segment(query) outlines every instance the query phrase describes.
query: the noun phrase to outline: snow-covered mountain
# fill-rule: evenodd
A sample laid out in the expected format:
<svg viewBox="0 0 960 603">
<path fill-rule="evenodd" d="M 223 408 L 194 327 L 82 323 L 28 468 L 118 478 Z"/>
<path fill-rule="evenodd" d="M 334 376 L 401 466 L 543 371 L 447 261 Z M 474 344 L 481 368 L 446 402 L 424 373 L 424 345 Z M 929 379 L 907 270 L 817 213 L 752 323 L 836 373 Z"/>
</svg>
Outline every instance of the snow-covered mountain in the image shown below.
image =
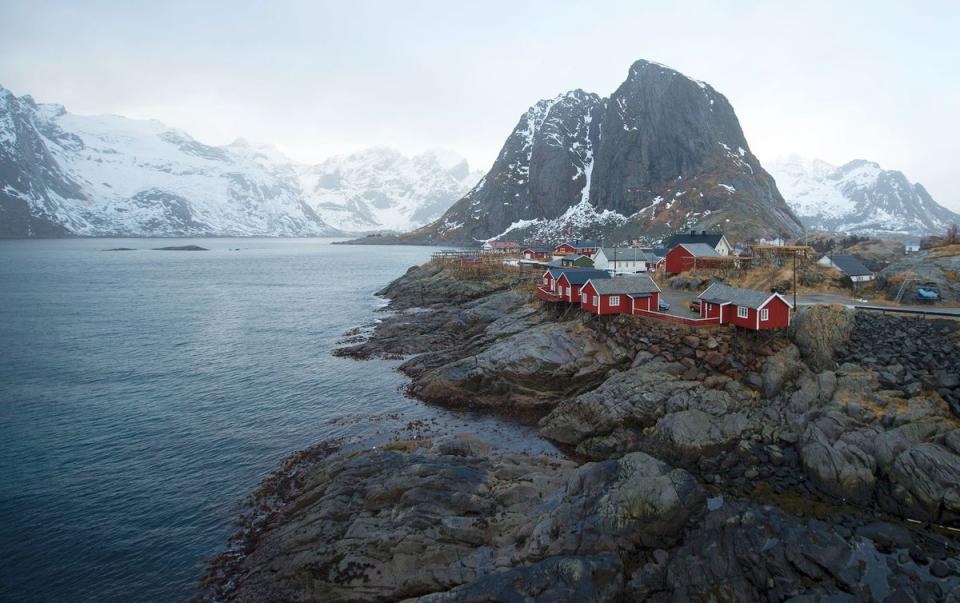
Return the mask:
<svg viewBox="0 0 960 603">
<path fill-rule="evenodd" d="M 922 185 L 910 182 L 900 171 L 882 169 L 877 163 L 863 160 L 855 160 L 838 167 L 818 159 L 809 160 L 795 155 L 775 161 L 769 168 L 783 196 L 808 229 L 867 234 L 888 234 L 918 236 L 943 233 L 950 224 L 960 221 L 960 216 L 935 202 Z"/>
<path fill-rule="evenodd" d="M 135 120 L 113 115 L 81 116 L 69 113 L 60 105 L 36 103 L 30 96 L 18 97 L 0 86 L 0 236 L 13 237 L 82 235 L 89 236 L 296 236 L 333 235 L 345 231 L 402 230 L 419 226 L 438 216 L 472 185 L 466 161 L 452 154 L 434 151 L 409 159 L 396 152 L 378 148 L 312 166 L 295 163 L 272 147 L 247 144 L 243 139 L 224 146 L 208 146 L 155 120 Z"/>
<path fill-rule="evenodd" d="M 300 170 L 300 181 L 309 203 L 326 222 L 343 231 L 392 230 L 402 232 L 421 226 L 436 219 L 471 188 L 481 177 L 481 172 L 471 172 L 466 159 L 450 151 L 435 149 L 409 158 L 390 148 L 376 147 L 360 152 L 331 158 L 317 165 Z"/>
<path fill-rule="evenodd" d="M 787 206 L 770 176 L 752 153 L 730 102 L 711 86 L 657 63 L 641 60 L 631 65 L 625 81 L 607 98 L 578 89 L 535 103 L 522 116 L 507 138 L 489 173 L 438 220 L 399 239 L 404 242 L 436 242 L 470 244 L 495 238 L 552 240 L 570 237 L 602 238 L 607 241 L 624 241 L 642 238 L 651 242 L 684 230 L 718 230 L 735 239 L 798 235 L 803 227 Z"/>
</svg>

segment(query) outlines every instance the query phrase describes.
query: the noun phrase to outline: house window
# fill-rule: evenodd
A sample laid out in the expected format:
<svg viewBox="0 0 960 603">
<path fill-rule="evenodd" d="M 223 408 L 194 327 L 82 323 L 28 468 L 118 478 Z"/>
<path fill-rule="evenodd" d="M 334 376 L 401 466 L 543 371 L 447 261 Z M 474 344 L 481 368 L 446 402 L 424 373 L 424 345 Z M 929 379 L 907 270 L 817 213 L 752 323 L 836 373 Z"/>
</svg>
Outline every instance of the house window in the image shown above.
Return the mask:
<svg viewBox="0 0 960 603">
<path fill-rule="evenodd" d="M 760 312 L 760 321 L 767 321 L 769 318 L 769 313 L 768 309 L 761 309 Z"/>
<path fill-rule="evenodd" d="M 581 293 L 581 302 L 582 304 L 586 304 L 587 302 L 587 294 L 583 293 Z"/>
<path fill-rule="evenodd" d="M 710 303 L 706 303 L 706 311 L 708 312 L 712 311 L 712 306 Z"/>
<path fill-rule="evenodd" d="M 737 313 L 738 318 L 748 318 L 748 308 L 744 306 L 738 306 Z"/>
<path fill-rule="evenodd" d="M 599 297 L 597 296 L 593 296 L 593 305 L 595 306 L 599 306 Z"/>
<path fill-rule="evenodd" d="M 620 297 L 618 296 L 612 296 L 610 300 L 610 305 L 613 306 L 619 306 L 620 304 Z"/>
<path fill-rule="evenodd" d="M 567 296 L 571 296 L 571 287 L 567 287 L 566 290 L 566 294 Z"/>
</svg>

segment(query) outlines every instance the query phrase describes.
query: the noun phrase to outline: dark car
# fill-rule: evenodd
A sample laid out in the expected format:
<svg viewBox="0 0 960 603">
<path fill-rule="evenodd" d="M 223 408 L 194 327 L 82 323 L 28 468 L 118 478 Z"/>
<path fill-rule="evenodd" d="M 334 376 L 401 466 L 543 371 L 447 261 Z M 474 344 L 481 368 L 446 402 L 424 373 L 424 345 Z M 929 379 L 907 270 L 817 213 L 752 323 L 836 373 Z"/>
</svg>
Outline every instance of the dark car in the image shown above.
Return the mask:
<svg viewBox="0 0 960 603">
<path fill-rule="evenodd" d="M 689 309 L 693 312 L 699 314 L 701 310 L 701 299 L 693 299 L 689 305 Z"/>
</svg>

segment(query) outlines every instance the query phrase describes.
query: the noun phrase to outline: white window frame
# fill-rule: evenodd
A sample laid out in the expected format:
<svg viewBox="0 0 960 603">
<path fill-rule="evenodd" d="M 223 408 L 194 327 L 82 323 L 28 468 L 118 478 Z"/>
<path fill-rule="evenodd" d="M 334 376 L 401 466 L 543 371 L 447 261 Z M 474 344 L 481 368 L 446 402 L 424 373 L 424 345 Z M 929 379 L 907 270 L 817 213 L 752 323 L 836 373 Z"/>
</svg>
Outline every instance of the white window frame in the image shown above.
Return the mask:
<svg viewBox="0 0 960 603">
<path fill-rule="evenodd" d="M 599 296 L 595 295 L 593 297 L 593 303 L 592 305 L 600 307 L 599 306 Z"/>
<path fill-rule="evenodd" d="M 610 306 L 619 306 L 620 304 L 620 297 L 621 296 L 617 295 L 616 296 L 612 296 L 610 299 Z"/>
<path fill-rule="evenodd" d="M 764 308 L 760 310 L 760 318 L 759 318 L 761 322 L 764 322 L 769 320 L 769 312 L 767 308 Z"/>
<path fill-rule="evenodd" d="M 565 295 L 569 296 L 568 297 L 572 296 L 572 292 L 571 294 L 572 289 L 569 285 L 566 289 L 566 291 Z"/>
<path fill-rule="evenodd" d="M 588 297 L 586 293 L 581 292 L 581 303 L 583 304 L 587 304 L 587 299 Z"/>
<path fill-rule="evenodd" d="M 737 317 L 742 319 L 749 318 L 749 309 L 745 306 L 737 306 Z"/>
</svg>

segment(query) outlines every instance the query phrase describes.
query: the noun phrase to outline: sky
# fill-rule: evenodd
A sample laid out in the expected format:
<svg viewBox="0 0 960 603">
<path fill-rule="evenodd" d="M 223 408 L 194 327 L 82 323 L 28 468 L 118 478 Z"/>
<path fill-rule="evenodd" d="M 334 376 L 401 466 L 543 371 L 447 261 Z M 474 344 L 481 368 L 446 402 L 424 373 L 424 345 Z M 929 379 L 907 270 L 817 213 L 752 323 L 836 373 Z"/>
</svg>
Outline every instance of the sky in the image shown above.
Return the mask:
<svg viewBox="0 0 960 603">
<path fill-rule="evenodd" d="M 488 0 L 483 2 L 365 1 L 180 2 L 0 0 L 0 85 L 81 114 L 113 113 L 138 118 L 156 118 L 208 144 L 225 144 L 239 138 L 273 144 L 297 161 L 311 162 L 380 144 L 413 154 L 435 146 L 458 151 L 476 168 L 487 169 L 524 111 L 538 100 L 577 88 L 608 96 L 625 78 L 631 62 L 641 58 L 660 62 L 714 86 L 732 102 L 753 152 L 765 163 L 793 153 L 838 164 L 857 158 L 873 160 L 925 185 L 938 202 L 960 212 L 960 189 L 956 178 L 960 139 L 960 2 L 643 1 L 615 2 Z"/>
</svg>

